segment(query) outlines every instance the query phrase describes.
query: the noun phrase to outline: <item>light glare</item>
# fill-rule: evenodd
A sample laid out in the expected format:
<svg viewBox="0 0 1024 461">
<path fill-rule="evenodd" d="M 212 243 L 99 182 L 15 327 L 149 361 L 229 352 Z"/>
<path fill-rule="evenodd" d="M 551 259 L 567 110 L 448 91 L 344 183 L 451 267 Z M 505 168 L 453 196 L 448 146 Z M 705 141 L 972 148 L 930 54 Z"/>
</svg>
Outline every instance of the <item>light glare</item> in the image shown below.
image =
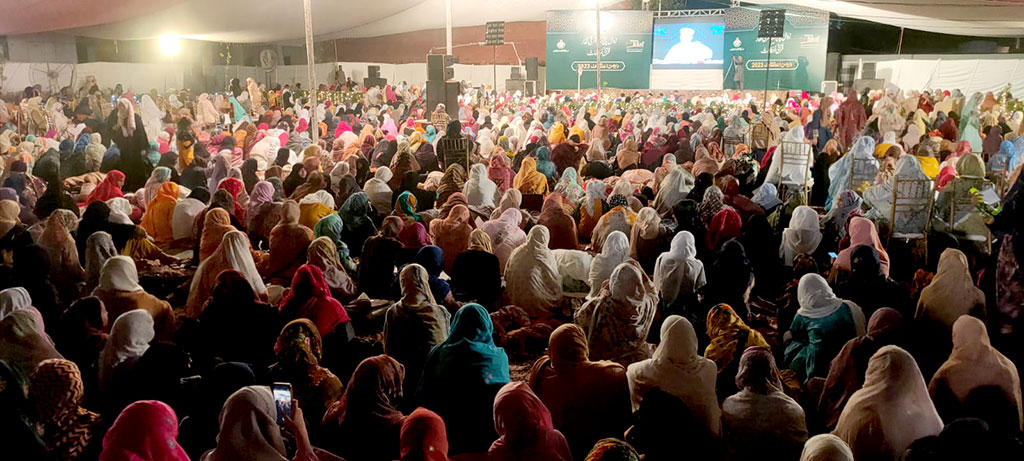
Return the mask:
<svg viewBox="0 0 1024 461">
<path fill-rule="evenodd" d="M 162 54 L 166 56 L 173 56 L 179 54 L 181 47 L 180 40 L 178 37 L 171 35 L 164 35 L 159 37 L 159 47 Z"/>
</svg>

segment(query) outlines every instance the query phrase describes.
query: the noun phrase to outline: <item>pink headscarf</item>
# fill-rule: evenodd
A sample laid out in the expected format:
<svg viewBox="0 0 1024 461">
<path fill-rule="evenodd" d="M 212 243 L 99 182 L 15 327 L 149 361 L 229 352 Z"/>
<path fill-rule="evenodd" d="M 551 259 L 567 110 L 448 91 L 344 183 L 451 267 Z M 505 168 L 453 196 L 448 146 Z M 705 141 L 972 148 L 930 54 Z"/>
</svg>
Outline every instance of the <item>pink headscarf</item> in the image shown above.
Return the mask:
<svg viewBox="0 0 1024 461">
<path fill-rule="evenodd" d="M 172 408 L 163 402 L 152 400 L 135 401 L 122 411 L 104 437 L 102 444 L 103 450 L 98 459 L 105 460 L 124 460 L 145 459 L 175 461 L 188 461 L 188 456 L 177 442 L 178 432 L 178 419 Z"/>
</svg>

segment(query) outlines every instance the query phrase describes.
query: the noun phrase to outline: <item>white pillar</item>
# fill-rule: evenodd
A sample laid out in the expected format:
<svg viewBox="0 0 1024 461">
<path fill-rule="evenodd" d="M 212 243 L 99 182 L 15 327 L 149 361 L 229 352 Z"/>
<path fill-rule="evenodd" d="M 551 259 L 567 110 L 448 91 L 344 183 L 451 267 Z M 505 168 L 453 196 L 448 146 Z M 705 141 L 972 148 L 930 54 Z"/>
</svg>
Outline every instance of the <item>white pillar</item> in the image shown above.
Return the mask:
<svg viewBox="0 0 1024 461">
<path fill-rule="evenodd" d="M 318 123 L 316 111 L 317 103 L 316 95 L 317 87 L 315 73 L 314 49 L 312 29 L 311 6 L 311 0 L 303 0 L 305 31 L 305 41 L 307 60 L 307 70 L 309 83 L 310 119 L 309 123 L 311 132 L 310 135 L 313 144 L 316 144 L 318 137 Z"/>
<path fill-rule="evenodd" d="M 451 4 L 451 0 L 445 0 L 446 28 L 446 54 L 451 55 L 453 54 L 452 47 L 452 23 Z"/>
</svg>

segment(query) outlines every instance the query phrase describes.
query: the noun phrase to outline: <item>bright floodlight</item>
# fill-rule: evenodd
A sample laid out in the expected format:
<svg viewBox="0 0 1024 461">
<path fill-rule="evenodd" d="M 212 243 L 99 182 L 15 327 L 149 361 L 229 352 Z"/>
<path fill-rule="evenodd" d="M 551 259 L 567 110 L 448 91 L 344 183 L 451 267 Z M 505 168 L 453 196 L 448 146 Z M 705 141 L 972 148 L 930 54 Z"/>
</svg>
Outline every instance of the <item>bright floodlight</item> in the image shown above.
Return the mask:
<svg viewBox="0 0 1024 461">
<path fill-rule="evenodd" d="M 159 47 L 162 54 L 166 56 L 171 56 L 176 55 L 180 52 L 181 46 L 179 38 L 172 35 L 164 35 L 159 37 Z"/>
</svg>

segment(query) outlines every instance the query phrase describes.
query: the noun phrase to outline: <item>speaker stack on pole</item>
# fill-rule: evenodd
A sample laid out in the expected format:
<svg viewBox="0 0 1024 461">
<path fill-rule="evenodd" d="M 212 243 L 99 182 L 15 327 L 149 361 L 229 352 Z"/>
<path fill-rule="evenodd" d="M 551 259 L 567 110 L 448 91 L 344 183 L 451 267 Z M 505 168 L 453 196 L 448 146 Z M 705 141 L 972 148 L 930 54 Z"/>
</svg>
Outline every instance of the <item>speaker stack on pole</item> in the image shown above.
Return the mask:
<svg viewBox="0 0 1024 461">
<path fill-rule="evenodd" d="M 785 22 L 785 10 L 777 9 L 771 10 L 761 10 L 759 20 L 758 38 L 766 38 L 769 40 L 768 45 L 767 64 L 765 69 L 764 100 L 765 108 L 770 107 L 767 100 L 768 84 L 768 79 L 770 70 L 771 60 L 772 42 L 774 38 L 783 38 Z"/>
<path fill-rule="evenodd" d="M 542 90 L 539 85 L 539 66 L 537 57 L 528 57 L 525 59 L 526 71 L 526 90 L 523 92 L 527 95 L 535 95 L 543 91 Z"/>
<path fill-rule="evenodd" d="M 454 80 L 454 60 L 453 55 L 427 54 L 427 69 L 428 77 L 426 85 L 427 112 L 432 112 L 437 104 L 445 104 L 446 111 L 453 120 L 458 117 L 458 97 L 461 91 L 460 83 Z"/>
<path fill-rule="evenodd" d="M 368 88 L 375 87 L 379 87 L 384 88 L 387 84 L 387 79 L 385 79 L 380 77 L 380 66 L 372 65 L 367 66 L 367 76 L 364 80 L 364 86 Z"/>
</svg>

